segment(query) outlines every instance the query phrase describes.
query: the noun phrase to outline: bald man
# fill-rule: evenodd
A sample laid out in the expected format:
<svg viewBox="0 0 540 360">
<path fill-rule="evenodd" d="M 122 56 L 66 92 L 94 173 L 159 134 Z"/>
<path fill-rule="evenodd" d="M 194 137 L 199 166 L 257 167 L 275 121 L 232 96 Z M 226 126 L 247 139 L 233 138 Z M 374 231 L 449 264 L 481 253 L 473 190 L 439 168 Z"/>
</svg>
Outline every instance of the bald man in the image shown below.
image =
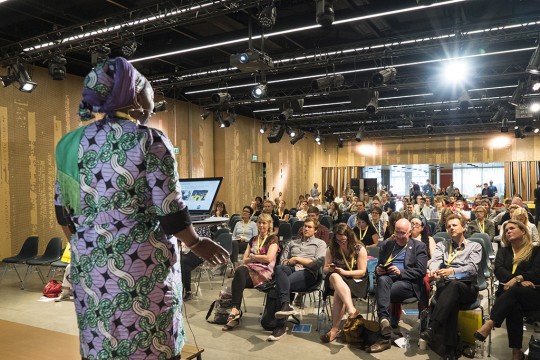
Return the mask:
<svg viewBox="0 0 540 360">
<path fill-rule="evenodd" d="M 399 303 L 408 298 L 416 297 L 427 306 L 427 293 L 423 281 L 426 274 L 428 258 L 426 245 L 421 241 L 410 239 L 411 227 L 410 221 L 404 218 L 396 221 L 395 231 L 392 237 L 382 242 L 378 265 L 376 269 L 377 281 L 377 309 L 379 321 L 381 325 L 381 332 L 383 336 L 390 336 L 392 331 L 391 325 L 397 325 L 398 320 L 390 318 L 390 303 Z"/>
</svg>

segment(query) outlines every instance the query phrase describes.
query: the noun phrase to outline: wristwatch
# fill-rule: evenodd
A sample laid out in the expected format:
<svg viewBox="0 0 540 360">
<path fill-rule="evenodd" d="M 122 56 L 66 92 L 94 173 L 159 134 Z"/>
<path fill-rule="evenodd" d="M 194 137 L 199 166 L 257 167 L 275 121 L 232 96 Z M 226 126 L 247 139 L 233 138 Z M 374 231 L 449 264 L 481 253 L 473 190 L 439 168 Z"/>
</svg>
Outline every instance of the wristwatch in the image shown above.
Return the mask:
<svg viewBox="0 0 540 360">
<path fill-rule="evenodd" d="M 521 280 L 518 275 L 517 277 L 516 275 L 516 282 L 519 286 L 521 284 Z"/>
</svg>

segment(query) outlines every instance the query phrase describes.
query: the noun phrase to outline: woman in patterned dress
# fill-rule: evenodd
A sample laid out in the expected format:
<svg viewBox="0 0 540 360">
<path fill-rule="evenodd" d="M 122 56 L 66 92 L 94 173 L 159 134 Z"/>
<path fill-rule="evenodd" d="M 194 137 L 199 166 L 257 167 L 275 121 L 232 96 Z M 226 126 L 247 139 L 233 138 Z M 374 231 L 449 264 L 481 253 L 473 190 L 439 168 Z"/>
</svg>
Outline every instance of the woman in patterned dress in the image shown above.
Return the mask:
<svg viewBox="0 0 540 360">
<path fill-rule="evenodd" d="M 321 342 L 326 343 L 334 341 L 337 335 L 341 320 L 345 311 L 347 311 L 348 319 L 354 319 L 359 313 L 356 309 L 353 302 L 352 297 L 359 298 L 364 298 L 367 291 L 367 252 L 365 247 L 362 243 L 358 241 L 353 231 L 346 224 L 342 223 L 337 226 L 332 240 L 326 252 L 323 271 L 327 275 L 325 281 L 325 297 L 334 294 L 334 302 L 332 306 L 332 326 L 329 332 L 321 336 Z"/>
<path fill-rule="evenodd" d="M 279 248 L 277 237 L 270 233 L 273 228 L 273 223 L 272 218 L 268 213 L 263 213 L 257 218 L 258 235 L 254 236 L 249 242 L 243 257 L 244 264 L 238 267 L 235 271 L 231 287 L 232 295 L 232 309 L 227 322 L 221 330 L 228 331 L 232 330 L 238 326 L 242 316 L 241 305 L 244 289 L 257 287 L 271 280 L 274 270 L 276 260 L 276 256 Z"/>
<path fill-rule="evenodd" d="M 226 251 L 209 239 L 197 236 L 190 221 L 188 210 L 182 200 L 178 177 L 177 166 L 169 139 L 161 131 L 138 124 L 146 121 L 153 108 L 153 91 L 149 83 L 132 65 L 122 58 L 102 60 L 85 78 L 82 102 L 79 113 L 83 121 L 93 119 L 93 112 L 104 113 L 104 118 L 66 134 L 60 141 L 56 148 L 57 176 L 55 207 L 58 221 L 66 234 L 72 232 L 76 234 L 71 241 L 71 276 L 80 337 L 80 352 L 83 359 L 178 359 L 185 340 L 181 311 L 182 293 L 178 245 L 175 239 L 168 236 L 173 234 L 200 257 L 215 264 L 225 262 L 228 255 Z"/>
</svg>

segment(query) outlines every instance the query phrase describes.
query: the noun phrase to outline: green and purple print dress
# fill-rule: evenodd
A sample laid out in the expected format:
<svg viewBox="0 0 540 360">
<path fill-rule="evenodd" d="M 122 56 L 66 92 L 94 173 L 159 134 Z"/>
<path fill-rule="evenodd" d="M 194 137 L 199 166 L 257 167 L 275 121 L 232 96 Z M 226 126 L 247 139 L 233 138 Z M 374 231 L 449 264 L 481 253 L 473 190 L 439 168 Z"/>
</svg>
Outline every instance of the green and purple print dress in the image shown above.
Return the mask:
<svg viewBox="0 0 540 360">
<path fill-rule="evenodd" d="M 70 219 L 63 215 L 62 194 L 58 182 L 56 187 L 55 204 L 58 221 L 61 225 L 67 225 L 71 219 L 78 235 L 71 240 L 71 271 L 78 325 L 80 332 L 81 356 L 90 359 L 171 359 L 179 355 L 185 340 L 181 310 L 182 291 L 178 244 L 167 236 L 185 228 L 191 223 L 181 196 L 176 165 L 170 141 L 162 132 L 119 118 L 106 118 L 84 127 L 78 147 L 78 167 L 80 174 L 80 215 L 70 209 Z"/>
</svg>

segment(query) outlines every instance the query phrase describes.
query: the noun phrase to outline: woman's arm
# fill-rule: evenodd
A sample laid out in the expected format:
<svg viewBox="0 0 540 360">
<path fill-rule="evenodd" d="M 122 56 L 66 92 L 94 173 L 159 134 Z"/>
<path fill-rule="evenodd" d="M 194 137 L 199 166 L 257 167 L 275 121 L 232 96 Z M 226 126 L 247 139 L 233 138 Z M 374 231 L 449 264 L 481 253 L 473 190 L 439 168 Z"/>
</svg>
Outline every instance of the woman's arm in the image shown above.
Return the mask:
<svg viewBox="0 0 540 360">
<path fill-rule="evenodd" d="M 325 256 L 325 264 L 324 262 L 323 272 L 326 274 L 333 272 L 335 269 L 335 267 L 331 267 L 330 264 L 333 264 L 333 258 L 332 256 L 329 248 L 327 248 Z"/>
<path fill-rule="evenodd" d="M 356 270 L 351 270 L 353 271 L 347 270 L 341 271 L 341 275 L 347 276 L 351 276 L 357 279 L 364 277 L 367 272 L 367 252 L 366 248 L 362 246 L 356 260 L 358 265 Z"/>
<path fill-rule="evenodd" d="M 251 241 L 249 241 L 245 251 L 243 255 L 243 262 L 245 263 L 249 263 L 253 261 L 250 259 L 251 251 Z"/>
<path fill-rule="evenodd" d="M 377 246 L 378 244 L 378 235 L 376 231 L 375 230 L 375 234 L 372 235 L 373 244 L 370 246 Z"/>
<path fill-rule="evenodd" d="M 267 264 L 271 262 L 271 261 L 275 259 L 278 249 L 279 248 L 277 243 L 274 243 L 269 246 L 267 254 L 264 255 L 260 254 L 261 255 L 250 254 L 249 256 L 252 262 L 262 263 Z"/>
</svg>

